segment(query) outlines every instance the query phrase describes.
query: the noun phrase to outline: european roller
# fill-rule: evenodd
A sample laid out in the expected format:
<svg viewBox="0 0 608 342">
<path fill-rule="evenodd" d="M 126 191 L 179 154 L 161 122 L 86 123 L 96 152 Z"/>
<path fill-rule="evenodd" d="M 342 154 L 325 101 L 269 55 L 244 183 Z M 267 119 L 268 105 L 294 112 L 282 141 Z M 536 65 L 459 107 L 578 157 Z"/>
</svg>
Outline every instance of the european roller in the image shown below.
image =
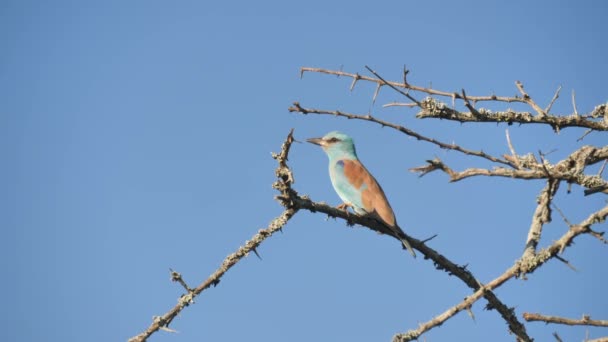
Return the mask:
<svg viewBox="0 0 608 342">
<path fill-rule="evenodd" d="M 337 131 L 333 131 L 321 138 L 311 138 L 306 141 L 321 146 L 329 158 L 329 171 L 331 182 L 335 190 L 344 203 L 337 207 L 341 209 L 353 208 L 355 213 L 361 215 L 370 215 L 383 223 L 394 232 L 404 245 L 415 258 L 416 254 L 405 237 L 402 230 L 397 224 L 395 216 L 383 190 L 376 180 L 359 160 L 356 153 L 353 139 L 347 135 Z"/>
</svg>

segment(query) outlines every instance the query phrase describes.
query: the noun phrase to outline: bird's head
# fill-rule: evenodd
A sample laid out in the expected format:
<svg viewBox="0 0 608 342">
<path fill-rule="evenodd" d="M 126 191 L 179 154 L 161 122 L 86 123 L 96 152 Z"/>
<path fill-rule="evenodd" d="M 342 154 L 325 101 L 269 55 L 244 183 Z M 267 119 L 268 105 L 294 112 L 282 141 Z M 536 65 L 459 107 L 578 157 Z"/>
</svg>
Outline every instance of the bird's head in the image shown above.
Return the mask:
<svg viewBox="0 0 608 342">
<path fill-rule="evenodd" d="M 308 142 L 321 146 L 325 152 L 326 152 L 330 159 L 335 158 L 340 158 L 357 159 L 357 157 L 353 139 L 349 136 L 343 133 L 337 131 L 333 131 L 320 138 L 315 138 L 307 139 Z"/>
</svg>

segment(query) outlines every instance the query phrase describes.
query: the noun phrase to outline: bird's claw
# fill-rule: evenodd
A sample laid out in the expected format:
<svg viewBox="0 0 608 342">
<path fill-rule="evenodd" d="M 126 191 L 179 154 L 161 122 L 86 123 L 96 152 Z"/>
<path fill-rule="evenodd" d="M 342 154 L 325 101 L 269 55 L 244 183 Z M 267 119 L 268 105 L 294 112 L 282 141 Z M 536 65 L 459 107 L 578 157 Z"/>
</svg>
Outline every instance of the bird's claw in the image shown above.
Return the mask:
<svg viewBox="0 0 608 342">
<path fill-rule="evenodd" d="M 348 208 L 353 208 L 353 205 L 349 203 L 343 203 L 339 205 L 335 208 L 345 211 L 348 211 Z"/>
</svg>

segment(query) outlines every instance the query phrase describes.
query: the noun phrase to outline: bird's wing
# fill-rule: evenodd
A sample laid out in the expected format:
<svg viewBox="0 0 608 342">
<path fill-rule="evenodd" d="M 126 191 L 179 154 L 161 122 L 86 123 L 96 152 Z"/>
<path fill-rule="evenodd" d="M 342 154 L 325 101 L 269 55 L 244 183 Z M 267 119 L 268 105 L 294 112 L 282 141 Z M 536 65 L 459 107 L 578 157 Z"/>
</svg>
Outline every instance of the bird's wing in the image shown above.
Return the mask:
<svg viewBox="0 0 608 342">
<path fill-rule="evenodd" d="M 380 217 L 386 224 L 392 227 L 396 226 L 396 222 L 394 213 L 389 203 L 383 190 L 376 180 L 362 164 L 357 160 L 342 160 L 343 166 L 343 171 L 344 175 L 350 184 L 359 191 L 361 200 L 362 207 L 369 213 L 374 213 Z"/>
</svg>

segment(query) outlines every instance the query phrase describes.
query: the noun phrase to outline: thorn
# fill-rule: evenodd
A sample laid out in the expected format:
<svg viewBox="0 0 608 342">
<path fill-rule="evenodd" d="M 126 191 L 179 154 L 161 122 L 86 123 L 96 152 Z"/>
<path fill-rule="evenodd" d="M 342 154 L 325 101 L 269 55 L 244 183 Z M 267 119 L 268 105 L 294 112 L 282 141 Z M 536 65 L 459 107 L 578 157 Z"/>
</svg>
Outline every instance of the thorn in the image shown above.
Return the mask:
<svg viewBox="0 0 608 342">
<path fill-rule="evenodd" d="M 475 316 L 473 312 L 471 307 L 469 306 L 466 310 L 468 314 L 474 322 L 475 320 L 476 322 Z"/>
<path fill-rule="evenodd" d="M 379 92 L 381 87 L 382 87 L 382 84 L 380 83 L 378 83 L 375 91 L 373 97 L 372 104 L 375 104 L 377 96 Z"/>
<path fill-rule="evenodd" d="M 258 253 L 256 248 L 252 248 L 252 250 L 256 256 L 257 256 L 259 260 L 262 260 L 261 256 L 258 254 L 260 253 Z"/>
<path fill-rule="evenodd" d="M 437 234 L 435 234 L 430 237 L 421 241 L 423 243 L 425 243 L 433 239 L 439 235 Z"/>
</svg>

